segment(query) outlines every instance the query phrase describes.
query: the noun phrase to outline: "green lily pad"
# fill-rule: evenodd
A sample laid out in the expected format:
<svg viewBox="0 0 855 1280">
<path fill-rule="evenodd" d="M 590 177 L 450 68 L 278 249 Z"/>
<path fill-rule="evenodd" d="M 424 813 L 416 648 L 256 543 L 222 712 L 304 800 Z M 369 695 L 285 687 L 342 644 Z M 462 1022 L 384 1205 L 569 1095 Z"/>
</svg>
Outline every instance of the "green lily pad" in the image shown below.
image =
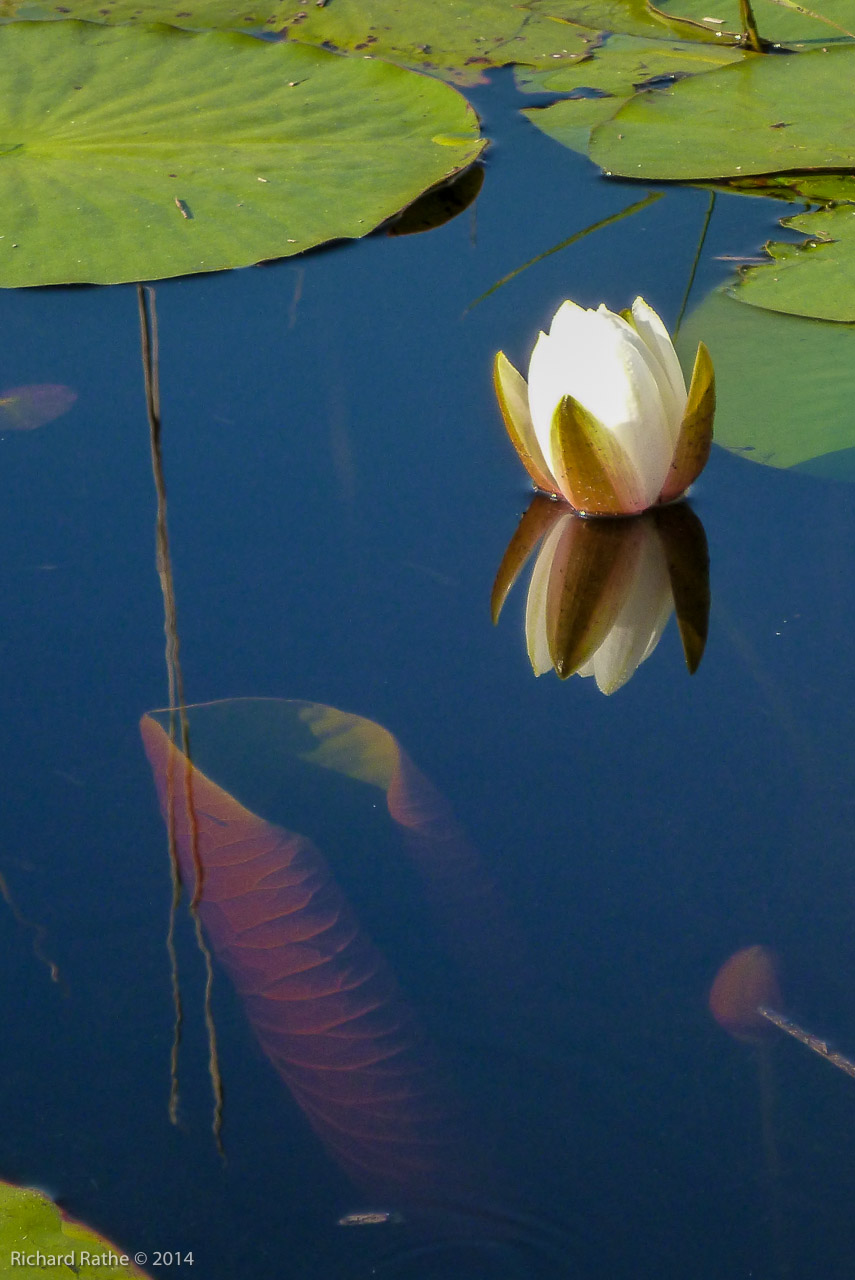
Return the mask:
<svg viewBox="0 0 855 1280">
<path fill-rule="evenodd" d="M 138 4 L 125 0 L 62 0 L 58 3 L 48 0 L 0 0 L 0 23 L 76 19 L 96 22 L 100 24 L 142 25 L 160 22 L 183 29 L 206 30 L 276 31 L 293 8 L 293 0 L 187 0 L 139 0 Z"/>
<path fill-rule="evenodd" d="M 740 282 L 732 291 L 740 301 L 780 312 L 841 322 L 855 322 L 855 204 L 847 203 L 785 219 L 783 225 L 810 237 L 801 244 L 775 242 L 765 246 L 773 259 L 769 264 L 745 268 Z"/>
<path fill-rule="evenodd" d="M 591 157 L 609 173 L 637 178 L 668 180 L 706 179 L 794 170 L 855 168 L 855 138 L 851 118 L 851 96 L 847 89 L 855 77 L 855 44 L 830 45 L 797 55 L 747 55 L 737 64 L 683 80 L 667 89 L 635 95 L 615 116 L 592 131 Z"/>
<path fill-rule="evenodd" d="M 339 0 L 310 4 L 305 0 L 61 0 L 0 0 L 0 20 L 75 18 L 110 24 L 141 24 L 159 22 L 192 30 L 219 29 L 282 32 L 288 40 L 402 64 L 463 84 L 482 83 L 487 69 L 512 64 L 546 68 L 571 63 L 596 43 L 602 30 L 715 43 L 721 37 L 703 24 L 665 16 L 645 0 L 491 0 Z"/>
<path fill-rule="evenodd" d="M 855 322 L 855 175 L 816 172 L 772 175 L 728 181 L 725 190 L 821 205 L 819 209 L 783 219 L 781 225 L 808 238 L 800 242 L 773 242 L 766 245 L 768 261 L 741 268 L 741 278 L 729 291 L 733 297 L 748 304 L 790 314 L 847 323 Z"/>
<path fill-rule="evenodd" d="M 481 83 L 485 69 L 517 62 L 551 66 L 583 54 L 595 36 L 590 30 L 537 15 L 507 0 L 337 0 L 333 3 L 309 4 L 304 0 L 62 0 L 59 4 L 43 0 L 2 0 L 0 11 L 4 18 L 74 18 L 110 24 L 140 24 L 160 22 L 187 29 L 269 30 L 284 33 L 288 40 L 402 64 L 462 83 Z"/>
<path fill-rule="evenodd" d="M 291 14 L 283 24 L 287 38 L 303 42 L 318 43 L 344 52 L 361 53 L 424 70 L 461 83 L 483 82 L 485 69 L 515 63 L 551 67 L 583 56 L 597 35 L 573 23 L 560 23 L 527 11 L 526 7 L 501 0 L 336 0 L 332 4 L 310 6 L 290 4 Z"/>
<path fill-rule="evenodd" d="M 554 20 L 571 22 L 598 30 L 631 35 L 654 37 L 677 37 L 682 39 L 716 43 L 722 39 L 717 29 L 691 17 L 674 16 L 663 12 L 663 6 L 654 5 L 647 0 L 527 0 L 525 7 L 536 14 L 549 16 Z"/>
<path fill-rule="evenodd" d="M 310 4 L 305 0 L 61 0 L 0 0 L 0 20 L 76 18 L 101 23 L 141 24 L 159 22 L 189 29 L 269 30 L 284 33 L 288 40 L 386 60 L 465 84 L 483 82 L 485 69 L 511 64 L 546 67 L 565 64 L 586 53 L 603 30 L 715 43 L 721 37 L 702 23 L 687 22 L 664 15 L 645 0 L 495 0 L 339 0 Z"/>
<path fill-rule="evenodd" d="M 568 98 L 544 108 L 523 108 L 522 113 L 536 128 L 569 149 L 582 154 L 588 153 L 592 130 L 615 113 L 626 98 L 604 94 L 588 97 Z"/>
<path fill-rule="evenodd" d="M 764 39 L 774 42 L 792 43 L 798 41 L 838 38 L 844 33 L 852 34 L 855 29 L 855 16 L 851 0 L 805 0 L 788 4 L 786 0 L 752 0 L 752 8 L 759 33 Z M 659 0 L 658 8 L 673 18 L 684 18 L 699 22 L 712 31 L 731 32 L 740 31 L 739 0 Z"/>
<path fill-rule="evenodd" d="M 855 327 L 800 318 L 742 305 L 721 291 L 715 291 L 688 317 L 678 337 L 678 349 L 685 358 L 701 339 L 708 346 L 716 372 L 717 399 L 715 442 L 750 460 L 775 467 L 817 470 L 816 459 L 823 459 L 826 474 L 844 476 L 851 467 L 850 454 L 843 465 L 845 451 L 855 448 Z"/>
<path fill-rule="evenodd" d="M 740 179 L 730 179 L 718 189 L 746 195 L 765 196 L 780 200 L 787 200 L 825 205 L 844 202 L 855 203 L 855 174 L 815 173 L 797 173 L 765 175 Z"/>
<path fill-rule="evenodd" d="M 653 82 L 657 88 L 666 87 L 670 79 L 679 79 L 740 61 L 746 56 L 741 50 L 726 46 L 619 35 L 609 38 L 586 58 L 572 65 L 548 71 L 516 70 L 515 77 L 520 88 L 530 92 L 570 93 L 575 96 L 543 108 L 527 108 L 522 113 L 540 130 L 574 151 L 587 151 L 592 128 L 613 116 L 636 92 L 645 90 Z"/>
<path fill-rule="evenodd" d="M 76 1276 L 81 1280 L 145 1280 L 146 1276 L 120 1247 L 112 1244 L 88 1227 L 65 1216 L 54 1202 L 43 1192 L 0 1182 L 0 1255 L 10 1269 L 7 1273 L 23 1280 L 36 1280 L 48 1274 Z"/>
<path fill-rule="evenodd" d="M 650 81 L 684 78 L 689 75 L 703 73 L 744 59 L 747 55 L 740 49 L 718 45 L 701 44 L 683 40 L 645 38 L 617 34 L 607 37 L 583 59 L 571 65 L 539 70 L 522 67 L 515 72 L 515 80 L 521 90 L 531 92 L 566 93 L 585 91 L 594 91 L 625 97 L 648 87 Z"/>
<path fill-rule="evenodd" d="M 332 239 L 363 236 L 432 186 L 466 167 L 483 149 L 476 115 L 454 88 L 379 61 L 341 58 L 319 50 L 222 33 L 190 34 L 167 28 L 134 29 L 65 22 L 0 26 L 0 63 L 7 69 L 0 90 L 0 287 L 77 282 L 111 283 L 238 267 L 299 252 Z"/>
</svg>

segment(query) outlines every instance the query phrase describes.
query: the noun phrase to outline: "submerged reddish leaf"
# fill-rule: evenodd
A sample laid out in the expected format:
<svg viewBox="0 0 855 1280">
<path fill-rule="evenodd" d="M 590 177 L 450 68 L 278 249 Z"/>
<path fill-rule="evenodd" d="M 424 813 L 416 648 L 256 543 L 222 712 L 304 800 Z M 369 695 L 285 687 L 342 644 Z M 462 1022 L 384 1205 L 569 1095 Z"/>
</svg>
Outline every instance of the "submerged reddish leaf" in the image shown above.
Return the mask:
<svg viewBox="0 0 855 1280">
<path fill-rule="evenodd" d="M 525 967 L 525 947 L 518 925 L 505 908 L 481 856 L 464 835 L 450 805 L 388 730 L 374 721 L 320 704 L 284 700 L 278 704 L 309 728 L 316 746 L 302 757 L 316 765 L 381 788 L 390 815 L 403 832 L 403 848 L 411 862 L 442 943 L 468 973 L 482 972 L 491 986 L 499 981 L 507 992 L 520 983 Z"/>
<path fill-rule="evenodd" d="M 12 388 L 0 391 L 0 432 L 7 430 L 29 430 L 42 426 L 67 412 L 77 398 L 77 394 L 69 387 L 59 384 L 40 384 Z"/>
<path fill-rule="evenodd" d="M 775 1035 L 774 1026 L 758 1011 L 762 1007 L 781 1008 L 782 999 L 778 981 L 776 957 L 768 948 L 756 945 L 741 950 L 732 955 L 718 971 L 710 991 L 709 1004 L 712 1015 L 721 1026 L 737 1039 L 754 1043 Z"/>
<path fill-rule="evenodd" d="M 141 730 L 165 816 L 172 808 L 177 850 L 184 878 L 192 887 L 198 865 L 204 878 L 198 910 L 214 949 L 240 993 L 259 1042 L 327 1147 L 351 1177 L 378 1192 L 444 1185 L 458 1164 L 449 1098 L 436 1059 L 379 950 L 364 933 L 317 847 L 307 838 L 263 820 L 189 762 L 154 718 L 142 718 Z M 341 733 L 367 721 L 344 717 L 318 749 L 313 763 L 342 772 L 341 763 L 354 755 Z M 377 784 L 393 762 L 393 752 L 359 755 L 361 766 Z M 297 709 L 343 715 L 315 704 L 284 704 Z M 415 821 L 401 796 L 402 820 Z"/>
</svg>

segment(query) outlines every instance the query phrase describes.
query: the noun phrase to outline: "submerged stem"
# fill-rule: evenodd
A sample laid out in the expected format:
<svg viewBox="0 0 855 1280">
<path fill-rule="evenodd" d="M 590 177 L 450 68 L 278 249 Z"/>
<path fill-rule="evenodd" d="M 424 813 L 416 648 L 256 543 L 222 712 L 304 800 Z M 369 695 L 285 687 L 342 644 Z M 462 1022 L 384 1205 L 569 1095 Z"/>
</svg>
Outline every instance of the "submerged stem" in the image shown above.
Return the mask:
<svg viewBox="0 0 855 1280">
<path fill-rule="evenodd" d="M 662 198 L 665 192 L 651 192 L 644 198 L 635 202 L 616 213 L 599 220 L 577 232 L 529 260 L 500 279 L 465 308 L 464 316 L 501 287 L 515 278 L 530 267 L 539 263 L 548 257 L 579 241 L 590 234 L 613 224 L 649 206 Z"/>
<path fill-rule="evenodd" d="M 709 228 L 716 200 L 716 192 L 711 190 L 699 240 L 690 270 L 689 276 L 681 305 L 674 329 L 674 338 L 676 338 L 685 314 Z"/>
<path fill-rule="evenodd" d="M 766 1006 L 758 1006 L 758 1012 L 766 1019 L 851 1077 L 855 1079 L 855 1062 L 830 1046 L 827 1042 L 812 1034 L 788 1017 Z"/>
<path fill-rule="evenodd" d="M 175 922 L 182 886 L 179 861 L 174 756 L 179 753 L 183 766 L 184 801 L 188 826 L 189 847 L 194 873 L 194 884 L 189 906 L 199 949 L 204 959 L 206 978 L 203 1007 L 209 1050 L 209 1068 L 214 1099 L 212 1128 L 219 1153 L 225 1158 L 221 1135 L 223 1120 L 223 1091 L 212 1006 L 213 970 L 210 952 L 203 935 L 199 911 L 204 885 L 204 866 L 200 856 L 198 820 L 193 793 L 193 767 L 177 625 L 177 613 L 168 534 L 166 489 L 161 444 L 161 421 L 159 375 L 159 349 L 155 293 L 152 287 L 137 285 L 137 291 L 152 469 L 157 499 L 156 532 L 156 563 L 163 597 L 165 645 L 169 702 L 169 738 L 171 746 L 167 776 L 166 812 L 172 893 L 166 946 L 170 962 L 174 1012 L 174 1029 L 170 1060 L 171 1084 L 168 1110 L 171 1123 L 178 1123 L 178 1060 L 184 1019 L 175 942 Z M 180 753 L 177 740 L 180 726 Z"/>
</svg>

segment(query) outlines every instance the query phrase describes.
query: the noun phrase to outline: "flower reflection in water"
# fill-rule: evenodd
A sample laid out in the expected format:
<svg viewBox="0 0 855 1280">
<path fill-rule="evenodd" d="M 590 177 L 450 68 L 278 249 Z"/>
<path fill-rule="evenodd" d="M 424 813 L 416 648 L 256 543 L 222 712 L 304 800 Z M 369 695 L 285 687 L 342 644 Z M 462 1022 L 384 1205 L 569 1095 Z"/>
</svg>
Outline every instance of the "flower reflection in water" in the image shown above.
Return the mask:
<svg viewBox="0 0 855 1280">
<path fill-rule="evenodd" d="M 664 507 L 635 518 L 598 521 L 584 519 L 563 505 L 537 494 L 524 515 L 499 568 L 492 595 L 493 622 L 497 621 L 508 593 L 536 546 L 541 543 L 530 581 L 525 618 L 526 645 L 535 676 L 553 668 L 562 680 L 571 675 L 594 676 L 601 693 L 612 694 L 629 680 L 640 664 L 654 652 L 672 612 L 676 613 L 688 669 L 692 674 L 700 664 L 707 637 L 709 609 L 709 558 L 705 532 L 697 515 L 685 504 Z"/>
</svg>

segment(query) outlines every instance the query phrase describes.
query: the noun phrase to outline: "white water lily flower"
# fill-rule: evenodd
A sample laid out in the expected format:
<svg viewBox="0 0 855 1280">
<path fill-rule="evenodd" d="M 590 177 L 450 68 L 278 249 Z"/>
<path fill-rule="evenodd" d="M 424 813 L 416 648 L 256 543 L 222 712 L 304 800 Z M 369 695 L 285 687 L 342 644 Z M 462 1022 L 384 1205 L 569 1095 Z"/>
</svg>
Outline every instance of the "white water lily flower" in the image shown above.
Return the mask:
<svg viewBox="0 0 855 1280">
<path fill-rule="evenodd" d="M 679 498 L 700 473 L 709 456 L 715 405 L 714 373 L 707 348 L 700 342 L 688 393 L 674 346 L 659 316 L 639 296 L 630 310 L 617 315 L 603 306 L 589 311 L 568 300 L 557 311 L 548 334 L 541 331 L 530 361 L 528 383 L 500 351 L 495 360 L 495 388 L 508 433 L 537 488 L 564 499 L 579 512 L 590 515 L 629 515 Z"/>
</svg>

